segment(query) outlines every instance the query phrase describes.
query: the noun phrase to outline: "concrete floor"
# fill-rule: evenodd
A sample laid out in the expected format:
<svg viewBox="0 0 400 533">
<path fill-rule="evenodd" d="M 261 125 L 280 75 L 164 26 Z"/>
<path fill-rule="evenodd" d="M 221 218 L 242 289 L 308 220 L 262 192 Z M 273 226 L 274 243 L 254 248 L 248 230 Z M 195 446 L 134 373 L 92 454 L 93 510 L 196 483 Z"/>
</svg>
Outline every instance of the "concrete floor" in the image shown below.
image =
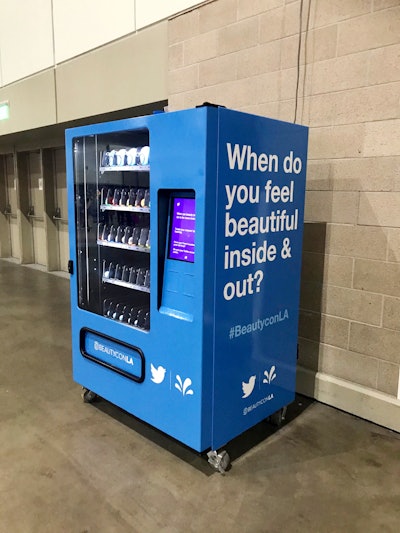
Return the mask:
<svg viewBox="0 0 400 533">
<path fill-rule="evenodd" d="M 72 533 L 223 532 L 364 532 L 397 532 L 400 528 L 400 435 L 329 407 L 300 398 L 289 408 L 287 422 L 278 432 L 264 422 L 227 446 L 233 460 L 231 470 L 224 476 L 213 471 L 204 459 L 103 400 L 95 404 L 84 404 L 80 398 L 80 387 L 71 379 L 69 289 L 67 280 L 0 260 L 0 533 Z"/>
</svg>

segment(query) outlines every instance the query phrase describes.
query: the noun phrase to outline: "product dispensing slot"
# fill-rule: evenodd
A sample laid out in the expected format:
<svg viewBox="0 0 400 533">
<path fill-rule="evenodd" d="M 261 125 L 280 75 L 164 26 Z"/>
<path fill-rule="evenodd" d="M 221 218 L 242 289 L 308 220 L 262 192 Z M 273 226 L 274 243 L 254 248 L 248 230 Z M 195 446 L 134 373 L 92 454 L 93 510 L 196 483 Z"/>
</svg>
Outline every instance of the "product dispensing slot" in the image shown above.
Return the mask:
<svg viewBox="0 0 400 533">
<path fill-rule="evenodd" d="M 141 349 L 128 344 L 87 328 L 83 328 L 80 332 L 80 350 L 83 357 L 97 364 L 138 383 L 143 383 L 145 376 L 145 360 L 144 355 Z"/>
<path fill-rule="evenodd" d="M 161 313 L 183 320 L 192 321 L 194 314 L 194 264 L 196 259 L 195 248 L 196 213 L 195 190 L 159 190 L 159 225 L 167 229 L 159 233 L 159 283 L 158 306 Z"/>
</svg>

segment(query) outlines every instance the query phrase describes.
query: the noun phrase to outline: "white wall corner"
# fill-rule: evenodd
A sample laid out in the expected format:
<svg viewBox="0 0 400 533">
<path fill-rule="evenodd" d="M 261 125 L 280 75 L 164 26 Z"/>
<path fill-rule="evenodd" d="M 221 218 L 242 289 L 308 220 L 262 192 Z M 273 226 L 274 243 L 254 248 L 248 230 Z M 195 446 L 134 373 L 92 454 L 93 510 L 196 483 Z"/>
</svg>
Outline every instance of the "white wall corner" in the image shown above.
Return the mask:
<svg viewBox="0 0 400 533">
<path fill-rule="evenodd" d="M 398 390 L 397 397 L 399 401 L 400 399 L 400 366 L 399 368 L 399 373 L 398 386 Z"/>
<path fill-rule="evenodd" d="M 333 377 L 320 372 L 315 372 L 298 366 L 297 371 L 297 392 L 306 396 L 314 398 L 319 401 L 380 425 L 386 427 L 395 431 L 400 432 L 400 399 L 390 395 L 338 378 Z"/>
</svg>

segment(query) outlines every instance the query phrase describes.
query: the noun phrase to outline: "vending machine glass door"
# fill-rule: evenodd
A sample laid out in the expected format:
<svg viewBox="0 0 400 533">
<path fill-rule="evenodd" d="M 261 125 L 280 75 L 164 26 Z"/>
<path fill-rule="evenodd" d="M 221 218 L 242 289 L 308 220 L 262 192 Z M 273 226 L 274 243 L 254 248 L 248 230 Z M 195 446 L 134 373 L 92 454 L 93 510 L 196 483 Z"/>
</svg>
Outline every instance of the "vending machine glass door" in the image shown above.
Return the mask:
<svg viewBox="0 0 400 533">
<path fill-rule="evenodd" d="M 79 307 L 86 310 L 146 331 L 150 330 L 150 313 L 149 309 L 150 287 L 150 156 L 149 135 L 147 129 L 86 136 L 74 139 L 74 161 L 78 300 Z"/>
</svg>

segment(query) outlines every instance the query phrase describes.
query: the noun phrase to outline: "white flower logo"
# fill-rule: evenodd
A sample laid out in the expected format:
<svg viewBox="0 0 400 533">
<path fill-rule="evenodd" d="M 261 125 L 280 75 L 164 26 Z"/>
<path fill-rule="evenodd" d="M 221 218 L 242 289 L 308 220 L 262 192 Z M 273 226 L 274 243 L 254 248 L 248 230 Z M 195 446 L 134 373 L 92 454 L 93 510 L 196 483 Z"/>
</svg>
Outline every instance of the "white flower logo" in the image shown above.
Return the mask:
<svg viewBox="0 0 400 533">
<path fill-rule="evenodd" d="M 180 375 L 176 375 L 176 379 L 177 381 L 175 384 L 175 388 L 180 392 L 181 392 L 183 396 L 188 395 L 192 395 L 194 394 L 193 390 L 189 388 L 192 384 L 192 380 L 190 378 L 186 378 L 183 383 Z"/>
<path fill-rule="evenodd" d="M 263 379 L 263 383 L 269 384 L 277 377 L 275 371 L 276 367 L 273 365 L 270 370 L 271 371 L 265 370 L 264 372 L 265 378 Z"/>
</svg>

